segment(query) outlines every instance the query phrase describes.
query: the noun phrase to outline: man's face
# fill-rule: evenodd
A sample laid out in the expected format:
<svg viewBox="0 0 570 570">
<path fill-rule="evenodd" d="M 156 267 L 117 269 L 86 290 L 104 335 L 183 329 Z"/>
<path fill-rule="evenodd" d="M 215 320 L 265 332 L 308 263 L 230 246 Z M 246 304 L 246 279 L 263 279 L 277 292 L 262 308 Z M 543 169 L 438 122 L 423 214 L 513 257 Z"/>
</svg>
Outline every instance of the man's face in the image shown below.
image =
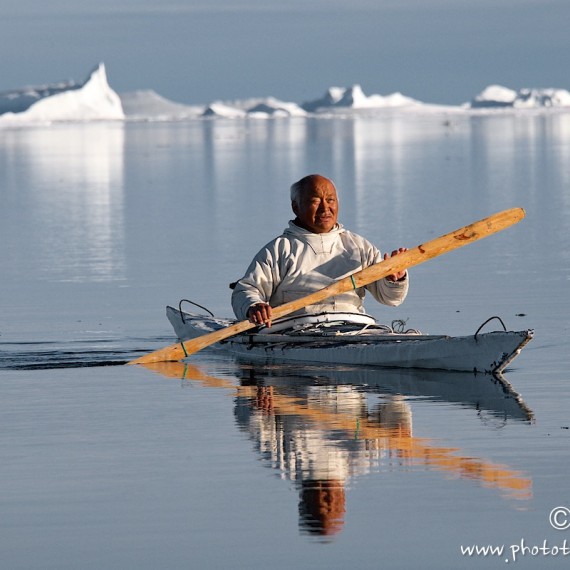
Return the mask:
<svg viewBox="0 0 570 570">
<path fill-rule="evenodd" d="M 298 204 L 295 200 L 292 205 L 294 211 L 302 227 L 314 233 L 326 233 L 332 230 L 337 223 L 338 213 L 338 202 L 336 190 L 332 182 L 325 178 L 320 178 L 306 185 L 301 193 Z"/>
</svg>

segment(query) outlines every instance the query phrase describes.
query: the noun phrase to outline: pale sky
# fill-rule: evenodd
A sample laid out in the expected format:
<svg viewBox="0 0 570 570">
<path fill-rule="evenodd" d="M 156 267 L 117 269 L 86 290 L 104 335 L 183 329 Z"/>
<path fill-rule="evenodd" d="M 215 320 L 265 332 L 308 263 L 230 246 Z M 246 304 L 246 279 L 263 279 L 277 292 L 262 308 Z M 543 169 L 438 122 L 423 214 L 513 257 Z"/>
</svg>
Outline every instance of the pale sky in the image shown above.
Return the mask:
<svg viewBox="0 0 570 570">
<path fill-rule="evenodd" d="M 271 96 L 299 103 L 320 97 L 328 87 L 360 84 L 366 94 L 400 92 L 425 102 L 459 104 L 469 100 L 488 85 L 497 83 L 513 89 L 528 87 L 556 87 L 570 90 L 568 55 L 570 51 L 570 0 L 145 0 L 0 0 L 0 91 L 70 79 L 83 80 L 97 63 L 104 61 L 111 86 L 120 93 L 140 89 L 152 89 L 163 96 L 182 103 L 200 104 L 221 100 Z"/>
</svg>

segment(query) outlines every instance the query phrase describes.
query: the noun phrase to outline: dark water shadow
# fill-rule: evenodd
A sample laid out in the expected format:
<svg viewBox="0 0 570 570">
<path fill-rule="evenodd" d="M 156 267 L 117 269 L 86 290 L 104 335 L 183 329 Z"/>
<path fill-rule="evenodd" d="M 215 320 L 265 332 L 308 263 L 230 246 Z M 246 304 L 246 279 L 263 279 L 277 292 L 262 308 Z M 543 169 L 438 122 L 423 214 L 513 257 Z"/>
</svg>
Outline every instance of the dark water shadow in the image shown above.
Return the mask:
<svg viewBox="0 0 570 570">
<path fill-rule="evenodd" d="M 172 337 L 162 337 L 142 338 L 131 337 L 125 338 L 72 340 L 68 341 L 10 342 L 0 342 L 0 370 L 40 370 L 122 365 L 142 354 L 147 353 L 172 342 Z"/>
</svg>

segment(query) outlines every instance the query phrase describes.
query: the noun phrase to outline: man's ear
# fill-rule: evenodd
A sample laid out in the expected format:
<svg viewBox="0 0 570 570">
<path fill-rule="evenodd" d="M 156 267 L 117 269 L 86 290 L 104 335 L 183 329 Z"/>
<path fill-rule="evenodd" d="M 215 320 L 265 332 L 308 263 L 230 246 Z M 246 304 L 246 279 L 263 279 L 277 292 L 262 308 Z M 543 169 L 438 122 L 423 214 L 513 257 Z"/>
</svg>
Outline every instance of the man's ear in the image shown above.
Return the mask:
<svg viewBox="0 0 570 570">
<path fill-rule="evenodd" d="M 292 209 L 294 214 L 297 216 L 298 216 L 299 210 L 298 206 L 296 202 L 297 201 L 292 201 L 291 204 Z"/>
</svg>

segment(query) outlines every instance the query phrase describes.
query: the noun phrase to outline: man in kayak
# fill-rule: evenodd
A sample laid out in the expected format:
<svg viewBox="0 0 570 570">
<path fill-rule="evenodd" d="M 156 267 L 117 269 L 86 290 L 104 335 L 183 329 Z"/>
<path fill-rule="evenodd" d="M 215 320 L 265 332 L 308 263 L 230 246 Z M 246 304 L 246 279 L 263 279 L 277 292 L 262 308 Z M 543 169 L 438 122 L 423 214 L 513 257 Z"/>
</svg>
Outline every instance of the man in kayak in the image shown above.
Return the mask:
<svg viewBox="0 0 570 570">
<path fill-rule="evenodd" d="M 271 326 L 272 308 L 300 298 L 323 288 L 353 273 L 390 257 L 386 252 L 383 257 L 378 249 L 362 237 L 345 229 L 338 222 L 338 199 L 336 189 L 332 181 L 318 174 L 313 174 L 303 178 L 291 186 L 291 204 L 295 217 L 284 232 L 264 247 L 254 258 L 243 277 L 235 284 L 232 295 L 232 305 L 236 317 L 241 320 L 247 319 L 256 324 Z M 318 304 L 308 306 L 296 314 L 315 314 L 328 312 L 364 313 L 363 301 L 366 291 L 370 292 L 378 302 L 396 307 L 405 299 L 408 289 L 408 273 L 403 271 L 354 290 L 325 300 Z M 391 256 L 404 252 L 406 247 L 392 251 Z"/>
</svg>

